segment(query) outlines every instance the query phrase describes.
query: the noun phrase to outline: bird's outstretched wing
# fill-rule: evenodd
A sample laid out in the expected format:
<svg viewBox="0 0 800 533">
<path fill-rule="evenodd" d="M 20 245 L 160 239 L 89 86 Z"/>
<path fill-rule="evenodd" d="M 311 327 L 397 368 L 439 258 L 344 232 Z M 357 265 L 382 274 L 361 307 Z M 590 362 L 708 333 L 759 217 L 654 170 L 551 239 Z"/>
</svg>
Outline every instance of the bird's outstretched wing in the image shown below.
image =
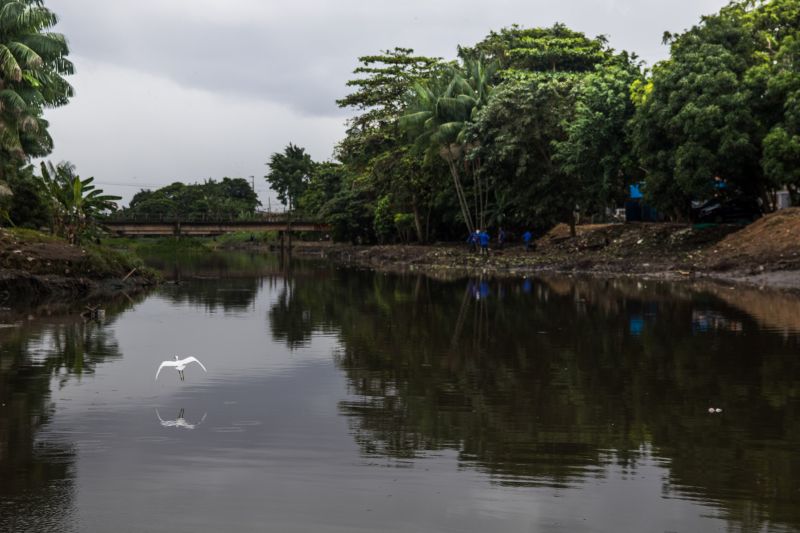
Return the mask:
<svg viewBox="0 0 800 533">
<path fill-rule="evenodd" d="M 191 356 L 186 358 L 181 361 L 184 364 L 188 364 L 192 362 L 197 362 L 206 373 L 207 371 L 205 367 L 198 359 L 193 356 Z"/>
<path fill-rule="evenodd" d="M 159 367 L 156 374 L 155 379 L 156 381 L 157 379 L 159 374 L 162 368 L 167 367 L 176 367 L 177 363 L 173 361 L 163 361 Z"/>
</svg>

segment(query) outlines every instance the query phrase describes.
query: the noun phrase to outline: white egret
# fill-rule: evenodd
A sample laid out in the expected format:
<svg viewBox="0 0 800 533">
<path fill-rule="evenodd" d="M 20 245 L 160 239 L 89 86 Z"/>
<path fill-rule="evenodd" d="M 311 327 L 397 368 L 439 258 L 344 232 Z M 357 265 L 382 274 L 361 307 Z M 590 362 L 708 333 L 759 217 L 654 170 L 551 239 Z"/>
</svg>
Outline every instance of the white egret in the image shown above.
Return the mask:
<svg viewBox="0 0 800 533">
<path fill-rule="evenodd" d="M 206 373 L 207 371 L 203 364 L 196 358 L 192 356 L 179 360 L 178 356 L 174 356 L 175 360 L 173 361 L 163 361 L 159 367 L 155 377 L 156 381 L 162 368 L 167 367 L 174 367 L 178 372 L 179 377 L 183 382 L 184 378 L 184 374 L 183 372 L 187 365 L 193 362 L 197 362 Z"/>
<path fill-rule="evenodd" d="M 186 421 L 184 417 L 184 410 L 182 407 L 178 413 L 178 417 L 174 420 L 165 420 L 161 418 L 157 408 L 156 409 L 156 413 L 161 425 L 164 427 L 172 427 L 185 429 L 192 430 L 203 423 L 206 418 L 207 413 L 203 415 L 202 419 L 196 424 L 191 424 Z"/>
</svg>

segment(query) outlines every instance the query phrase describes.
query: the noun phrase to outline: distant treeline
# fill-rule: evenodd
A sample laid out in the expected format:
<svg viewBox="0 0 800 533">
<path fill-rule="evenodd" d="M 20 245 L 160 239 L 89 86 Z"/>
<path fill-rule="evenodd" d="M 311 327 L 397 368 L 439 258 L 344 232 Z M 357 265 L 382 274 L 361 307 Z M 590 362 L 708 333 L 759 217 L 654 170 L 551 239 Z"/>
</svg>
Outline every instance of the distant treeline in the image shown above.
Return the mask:
<svg viewBox="0 0 800 533">
<path fill-rule="evenodd" d="M 140 217 L 171 217 L 189 220 L 198 219 L 214 219 L 247 218 L 253 215 L 260 202 L 250 184 L 244 178 L 231 178 L 225 177 L 219 182 L 211 179 L 199 184 L 185 184 L 177 182 L 154 191 L 143 190 L 134 195 L 129 206 L 119 214 Z"/>
</svg>

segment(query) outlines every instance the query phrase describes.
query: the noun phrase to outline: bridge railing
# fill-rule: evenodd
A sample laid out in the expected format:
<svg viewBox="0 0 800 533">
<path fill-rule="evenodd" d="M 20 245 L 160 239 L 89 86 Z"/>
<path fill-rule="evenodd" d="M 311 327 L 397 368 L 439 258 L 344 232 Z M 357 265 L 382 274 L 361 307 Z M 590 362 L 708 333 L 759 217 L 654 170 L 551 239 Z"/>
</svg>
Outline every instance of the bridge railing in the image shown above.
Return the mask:
<svg viewBox="0 0 800 533">
<path fill-rule="evenodd" d="M 194 223 L 201 224 L 219 224 L 242 225 L 257 223 L 302 224 L 324 224 L 321 220 L 306 216 L 290 213 L 277 213 L 261 212 L 246 216 L 212 216 L 205 214 L 199 214 L 188 216 L 180 216 L 169 214 L 135 214 L 120 212 L 122 213 L 112 213 L 103 221 L 108 224 L 190 224 Z"/>
</svg>

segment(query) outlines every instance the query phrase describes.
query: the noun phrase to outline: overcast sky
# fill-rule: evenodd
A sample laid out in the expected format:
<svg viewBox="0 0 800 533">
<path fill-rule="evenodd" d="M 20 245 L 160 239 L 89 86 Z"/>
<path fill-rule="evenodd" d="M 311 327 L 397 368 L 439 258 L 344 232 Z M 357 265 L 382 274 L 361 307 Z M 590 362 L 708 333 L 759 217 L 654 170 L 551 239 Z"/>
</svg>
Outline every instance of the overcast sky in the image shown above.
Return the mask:
<svg viewBox="0 0 800 533">
<path fill-rule="evenodd" d="M 271 153 L 282 150 L 289 141 L 306 148 L 315 160 L 330 159 L 335 143 L 342 137 L 348 113 L 337 108 L 334 101 L 348 93 L 345 85 L 357 63 L 357 57 L 399 46 L 414 48 L 420 54 L 453 59 L 458 44 L 472 45 L 490 32 L 516 23 L 524 27 L 549 26 L 558 21 L 592 36 L 606 34 L 613 48 L 634 51 L 649 64 L 667 57 L 668 49 L 660 44 L 663 31 L 680 31 L 696 23 L 701 15 L 716 12 L 726 0 L 445 0 L 47 0 L 47 6 L 61 17 L 56 31 L 66 34 L 77 73 L 69 79 L 77 93 L 69 105 L 46 113 L 56 145 L 52 161 L 71 160 L 83 177 L 93 175 L 105 190 L 129 198 L 141 188 L 153 188 L 177 181 L 191 182 L 211 178 L 255 176 L 257 190 L 266 205 L 265 163 Z"/>
</svg>

